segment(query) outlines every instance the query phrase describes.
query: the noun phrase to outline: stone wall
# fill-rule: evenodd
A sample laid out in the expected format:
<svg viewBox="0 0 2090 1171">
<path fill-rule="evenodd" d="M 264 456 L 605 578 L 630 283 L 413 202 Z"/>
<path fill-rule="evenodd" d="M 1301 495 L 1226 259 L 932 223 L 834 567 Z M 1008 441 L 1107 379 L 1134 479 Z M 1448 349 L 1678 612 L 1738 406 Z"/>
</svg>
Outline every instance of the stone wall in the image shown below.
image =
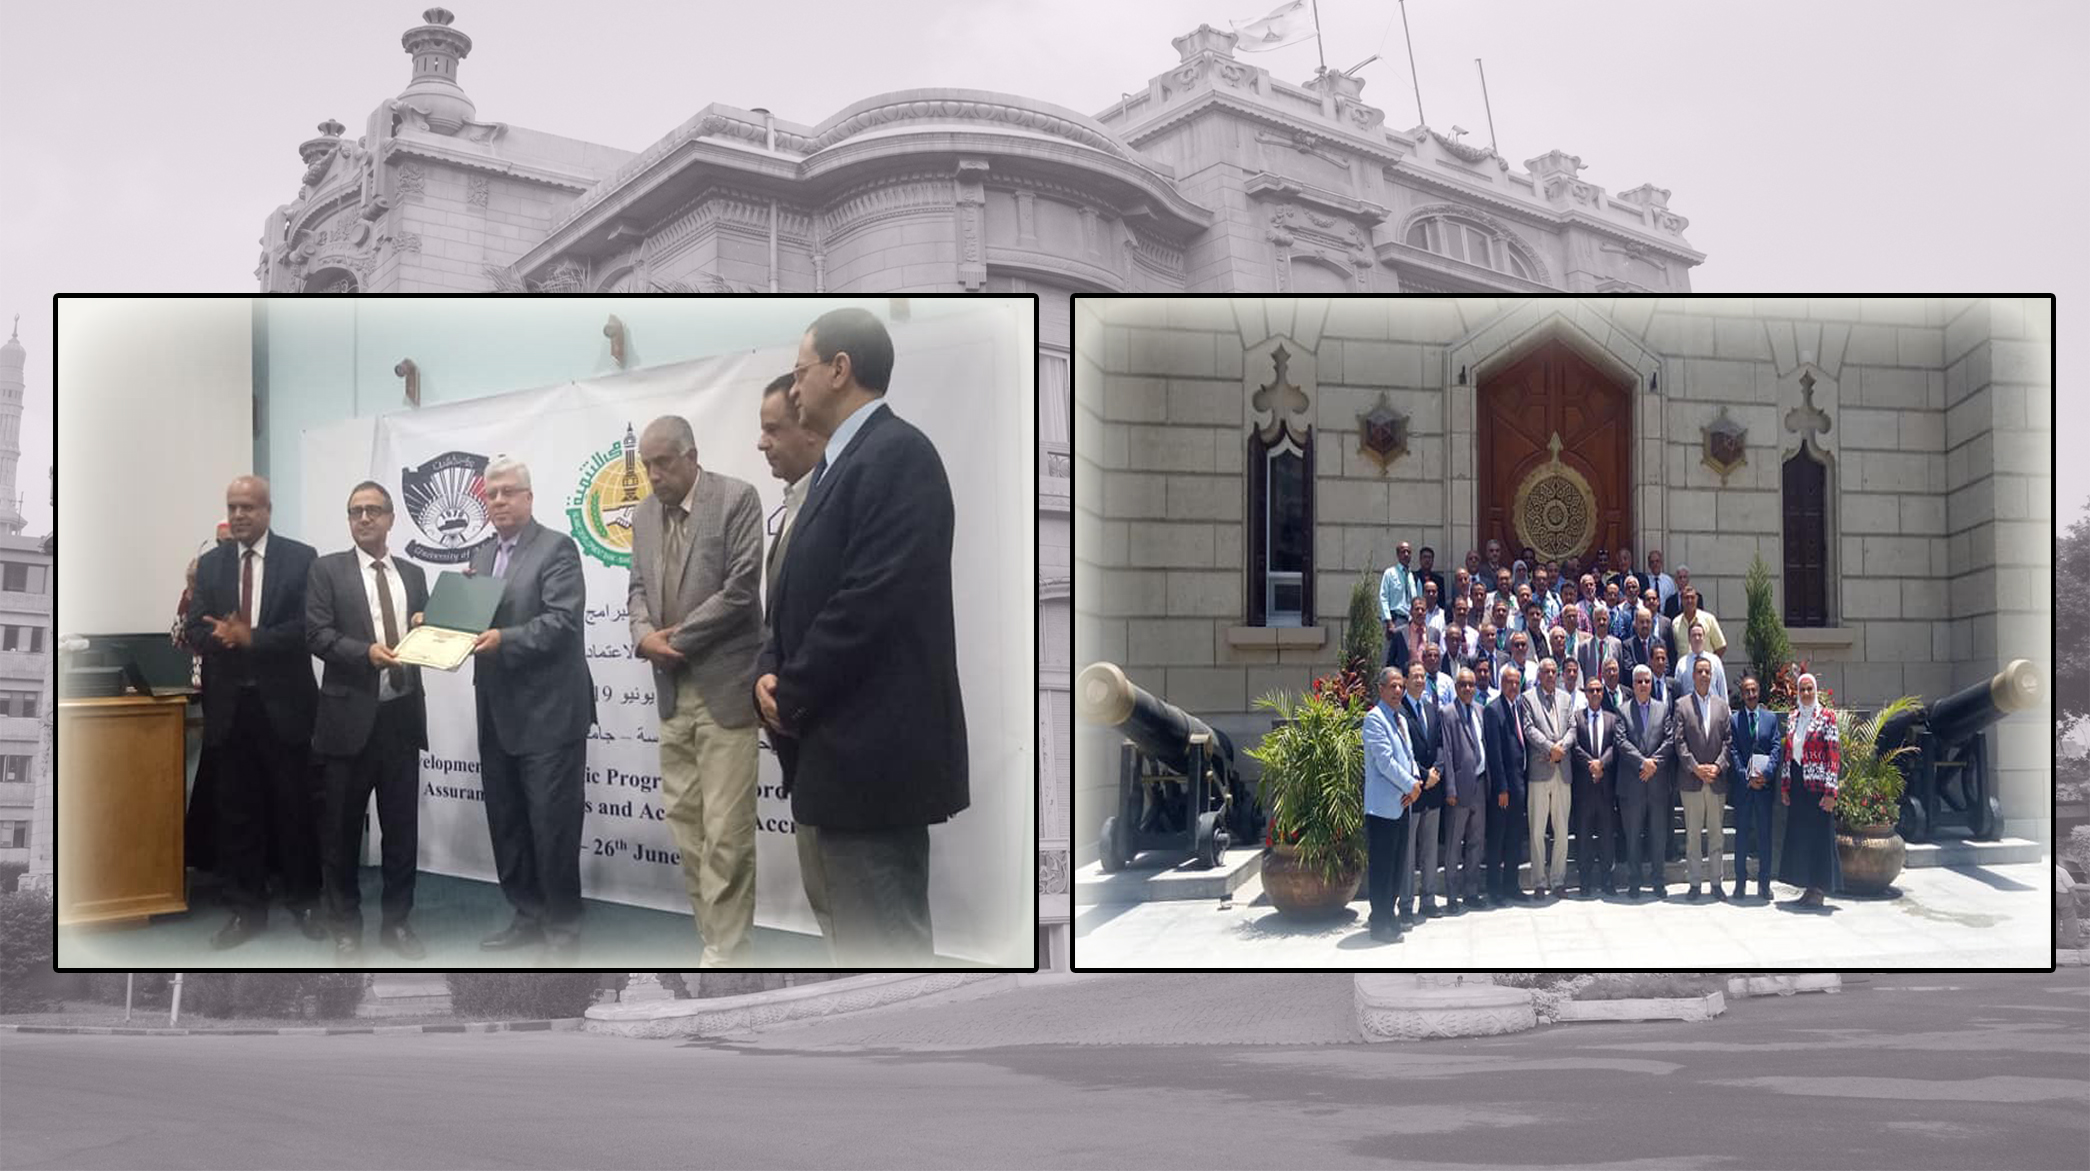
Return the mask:
<svg viewBox="0 0 2090 1171">
<path fill-rule="evenodd" d="M 1762 555 L 1783 613 L 1782 462 L 1810 436 L 1830 466 L 1829 626 L 1791 631 L 1795 648 L 1843 703 L 1870 707 L 1902 694 L 1937 696 L 2026 656 L 2048 671 L 2051 525 L 2050 388 L 2043 302 L 1867 299 L 1579 298 L 1237 299 L 1087 299 L 1076 304 L 1076 664 L 1116 661 L 1139 683 L 1252 745 L 1270 723 L 1252 704 L 1270 690 L 1298 690 L 1333 666 L 1352 583 L 1385 567 L 1398 540 L 1434 547 L 1447 582 L 1473 540 L 1475 388 L 1486 373 L 1545 337 L 1561 340 L 1635 384 L 1634 551 L 1662 548 L 1671 571 L 1685 564 L 1728 637 L 1734 676 L 1745 658 L 1746 572 Z M 1274 345 L 1283 344 L 1314 428 L 1316 627 L 1300 630 L 1247 628 L 1247 447 L 1257 388 L 1274 380 Z M 2047 816 L 2038 714 L 2012 719 L 1997 737 L 2012 824 Z M 1090 842 L 1117 783 L 1114 737 L 1078 733 L 1076 843 Z M 1407 451 L 1384 472 L 1359 450 L 1359 418 L 1383 399 L 1408 417 Z M 1746 428 L 1746 462 L 1722 478 L 1703 458 L 1704 431 L 1723 411 Z"/>
</svg>

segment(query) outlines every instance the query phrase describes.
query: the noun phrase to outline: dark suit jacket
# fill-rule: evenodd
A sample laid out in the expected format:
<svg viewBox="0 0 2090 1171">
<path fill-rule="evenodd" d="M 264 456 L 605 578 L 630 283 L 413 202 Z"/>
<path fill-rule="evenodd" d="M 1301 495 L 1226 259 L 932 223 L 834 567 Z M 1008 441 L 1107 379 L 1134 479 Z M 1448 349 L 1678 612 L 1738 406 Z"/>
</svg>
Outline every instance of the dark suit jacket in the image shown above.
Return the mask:
<svg viewBox="0 0 2090 1171">
<path fill-rule="evenodd" d="M 369 611 L 371 602 L 363 580 L 364 554 L 355 549 L 318 557 L 308 578 L 305 629 L 308 650 L 324 664 L 312 746 L 317 754 L 352 757 L 364 748 L 376 720 L 381 670 L 368 660 L 369 647 L 381 638 Z M 425 609 L 428 590 L 422 567 L 394 556 L 389 563 L 396 568 L 406 596 L 406 611 L 395 616 L 401 638 L 409 631 L 411 615 Z M 419 667 L 406 667 L 412 742 L 417 749 L 427 747 L 425 701 Z"/>
<path fill-rule="evenodd" d="M 1637 800 L 1643 793 L 1665 801 L 1675 759 L 1674 727 L 1673 716 L 1667 704 L 1659 700 L 1650 701 L 1648 721 L 1643 735 L 1636 735 L 1634 726 L 1638 699 L 1630 699 L 1623 704 L 1618 737 L 1619 765 L 1618 774 L 1620 799 Z M 1657 762 L 1654 774 L 1644 782 L 1640 778 L 1641 767 L 1649 758 Z"/>
<path fill-rule="evenodd" d="M 1438 604 L 1437 609 L 1441 610 L 1448 622 L 1451 614 L 1451 600 L 1446 592 L 1446 581 L 1443 573 L 1433 570 L 1426 572 L 1417 569 L 1416 574 L 1421 581 L 1434 581 L 1437 586 Z"/>
<path fill-rule="evenodd" d="M 241 682 L 253 679 L 272 728 L 281 741 L 303 745 L 311 739 L 318 694 L 305 641 L 306 580 L 317 553 L 312 547 L 271 531 L 263 564 L 261 595 L 252 614 L 252 643 L 247 649 L 226 648 L 213 638 L 205 617 L 228 618 L 239 612 L 242 545 L 231 541 L 204 554 L 198 564 L 196 589 L 188 613 L 186 629 L 189 645 L 201 649 L 205 744 L 215 747 L 229 739 Z"/>
<path fill-rule="evenodd" d="M 1417 715 L 1408 709 L 1408 701 L 1404 698 L 1397 709 L 1408 723 L 1410 739 L 1413 745 L 1421 783 L 1426 782 L 1430 768 L 1438 765 L 1442 744 L 1443 722 L 1437 707 L 1425 693 L 1414 700 Z M 1437 785 L 1418 789 L 1413 808 L 1419 810 L 1443 807 L 1448 783 L 1448 769 L 1441 768 Z"/>
<path fill-rule="evenodd" d="M 868 830 L 916 826 L 943 821 L 969 805 L 967 734 L 958 674 L 951 565 L 955 506 L 942 462 L 929 438 L 887 408 L 874 407 L 839 460 L 813 488 L 794 523 L 789 548 L 776 582 L 758 675 L 776 674 L 776 702 L 784 730 L 797 738 L 791 803 L 796 820 L 821 828 Z"/>
<path fill-rule="evenodd" d="M 1499 695 L 1485 706 L 1483 717 L 1484 734 L 1486 739 L 1487 763 L 1490 780 L 1488 796 L 1491 803 L 1500 794 L 1509 793 L 1512 810 L 1524 809 L 1527 790 L 1527 751 L 1525 743 L 1513 722 L 1509 703 Z M 1524 693 L 1520 690 L 1519 703 Z"/>
<path fill-rule="evenodd" d="M 1570 754 L 1574 760 L 1573 781 L 1586 784 L 1590 781 L 1589 762 L 1593 759 L 1598 761 L 1601 772 L 1601 785 L 1608 787 L 1613 784 L 1617 771 L 1619 741 L 1622 739 L 1616 717 L 1599 707 L 1599 732 L 1594 742 L 1591 737 L 1589 720 L 1586 710 L 1575 714 L 1573 718 L 1576 728 L 1575 741 Z"/>
<path fill-rule="evenodd" d="M 595 718 L 595 691 L 585 650 L 585 589 L 579 551 L 572 538 L 531 520 L 521 531 L 507 567 L 505 589 L 492 621 L 502 640 L 493 654 L 472 657 L 482 741 L 491 729 L 500 749 L 515 756 L 547 752 L 585 738 Z M 496 538 L 474 553 L 469 567 L 475 575 L 491 576 L 498 551 Z"/>
</svg>

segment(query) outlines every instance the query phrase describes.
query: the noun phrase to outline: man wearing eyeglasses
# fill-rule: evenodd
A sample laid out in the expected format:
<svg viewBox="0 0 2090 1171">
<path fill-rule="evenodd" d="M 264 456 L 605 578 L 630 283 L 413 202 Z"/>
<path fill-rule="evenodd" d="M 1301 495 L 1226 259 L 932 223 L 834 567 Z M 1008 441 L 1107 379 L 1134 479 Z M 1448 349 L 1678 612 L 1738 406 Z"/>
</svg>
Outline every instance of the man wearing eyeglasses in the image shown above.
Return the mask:
<svg viewBox="0 0 2090 1171">
<path fill-rule="evenodd" d="M 423 959 L 426 950 L 406 922 L 412 907 L 418 852 L 418 753 L 427 746 L 425 699 L 418 667 L 401 665 L 391 652 L 427 604 L 426 574 L 418 565 L 390 557 L 386 541 L 394 520 L 392 498 L 383 486 L 369 480 L 354 488 L 346 506 L 353 549 L 317 558 L 309 575 L 305 615 L 305 642 L 324 670 L 311 747 L 321 763 L 322 793 L 320 852 L 325 907 L 338 967 L 359 965 L 363 933 L 358 866 L 365 811 L 375 793 L 381 838 L 382 904 L 379 944 L 409 960 Z"/>
<path fill-rule="evenodd" d="M 761 718 L 772 731 L 798 739 L 791 805 L 796 823 L 815 827 L 837 962 L 850 967 L 925 966 L 935 962 L 929 900 L 930 825 L 946 821 L 969 806 L 967 737 L 957 664 L 952 572 L 955 509 L 947 474 L 932 442 L 885 403 L 894 364 L 893 341 L 875 315 L 848 307 L 824 314 L 803 334 L 791 392 L 805 426 L 827 438 L 777 578 L 754 692 Z"/>
</svg>

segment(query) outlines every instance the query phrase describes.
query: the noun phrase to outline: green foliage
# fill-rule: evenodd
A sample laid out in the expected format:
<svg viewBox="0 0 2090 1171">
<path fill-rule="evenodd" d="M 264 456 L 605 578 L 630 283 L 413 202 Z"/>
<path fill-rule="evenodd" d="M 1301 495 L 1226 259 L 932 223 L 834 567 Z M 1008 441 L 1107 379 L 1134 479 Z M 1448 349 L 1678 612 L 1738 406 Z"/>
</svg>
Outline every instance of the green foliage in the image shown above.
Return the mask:
<svg viewBox="0 0 2090 1171">
<path fill-rule="evenodd" d="M 1582 1001 L 1658 998 L 1702 997 L 1724 987 L 1724 983 L 1716 978 L 1690 973 L 1666 973 L 1599 973 L 1592 982 L 1577 989 L 1571 999 Z"/>
<path fill-rule="evenodd" d="M 1899 805 L 1906 783 L 1895 761 L 1916 751 L 1914 745 L 1905 745 L 1883 755 L 1876 751 L 1880 730 L 1887 721 L 1918 706 L 1920 701 L 1911 695 L 1894 700 L 1864 722 L 1849 721 L 1847 712 L 1837 712 L 1841 762 L 1835 813 L 1839 824 L 1847 828 L 1895 824 L 1899 817 Z"/>
<path fill-rule="evenodd" d="M 1792 662 L 1793 655 L 1785 627 L 1776 610 L 1769 570 L 1759 553 L 1754 558 L 1746 579 L 1745 589 L 1748 602 L 1748 613 L 1745 640 L 1746 651 L 1760 678 L 1767 680 L 1775 676 L 1783 666 Z"/>
<path fill-rule="evenodd" d="M 2076 519 L 2055 543 L 2054 581 L 2057 599 L 2051 607 L 2053 626 L 2054 658 L 2052 685 L 2057 741 L 2073 730 L 2090 712 L 2090 610 L 2071 597 L 2090 577 L 2090 514 Z"/>
<path fill-rule="evenodd" d="M 1383 626 L 1378 617 L 1377 584 L 1368 570 L 1353 585 L 1350 599 L 1340 667 L 1346 671 L 1368 671 L 1385 661 L 1386 644 Z"/>
<path fill-rule="evenodd" d="M 57 977 L 52 968 L 52 902 L 43 892 L 0 892 L 0 1012 L 16 1013 L 42 1011 L 56 1002 Z"/>
<path fill-rule="evenodd" d="M 1260 803 L 1271 813 L 1267 844 L 1294 845 L 1300 864 L 1331 883 L 1353 873 L 1364 864 L 1366 848 L 1363 830 L 1363 750 L 1360 731 L 1369 703 L 1361 694 L 1339 698 L 1322 692 L 1322 680 L 1315 692 L 1295 699 L 1288 693 L 1273 693 L 1257 700 L 1256 707 L 1274 711 L 1282 722 L 1247 753 L 1264 766 L 1258 788 Z"/>
<path fill-rule="evenodd" d="M 18 890 L 18 880 L 26 872 L 27 864 L 22 862 L 0 862 L 0 893 L 10 893 Z"/>
<path fill-rule="evenodd" d="M 462 972 L 445 974 L 456 1014 L 473 1019 L 503 1018 L 556 1019 L 581 1017 L 591 1003 L 600 980 L 599 972 L 508 973 L 503 972 Z"/>
</svg>

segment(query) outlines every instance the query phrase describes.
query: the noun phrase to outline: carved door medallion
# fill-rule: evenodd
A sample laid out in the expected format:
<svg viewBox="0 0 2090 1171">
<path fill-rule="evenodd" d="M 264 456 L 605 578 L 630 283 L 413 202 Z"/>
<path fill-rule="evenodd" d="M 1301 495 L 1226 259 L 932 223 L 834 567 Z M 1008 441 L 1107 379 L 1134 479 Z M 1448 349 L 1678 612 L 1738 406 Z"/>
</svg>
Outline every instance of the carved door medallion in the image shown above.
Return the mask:
<svg viewBox="0 0 2090 1171">
<path fill-rule="evenodd" d="M 1480 517 L 1477 547 L 1493 536 L 1513 550 L 1529 544 L 1543 558 L 1583 557 L 1598 547 L 1613 549 L 1633 544 L 1631 505 L 1631 392 L 1562 342 L 1548 342 L 1486 380 L 1478 387 L 1476 438 Z"/>
</svg>

